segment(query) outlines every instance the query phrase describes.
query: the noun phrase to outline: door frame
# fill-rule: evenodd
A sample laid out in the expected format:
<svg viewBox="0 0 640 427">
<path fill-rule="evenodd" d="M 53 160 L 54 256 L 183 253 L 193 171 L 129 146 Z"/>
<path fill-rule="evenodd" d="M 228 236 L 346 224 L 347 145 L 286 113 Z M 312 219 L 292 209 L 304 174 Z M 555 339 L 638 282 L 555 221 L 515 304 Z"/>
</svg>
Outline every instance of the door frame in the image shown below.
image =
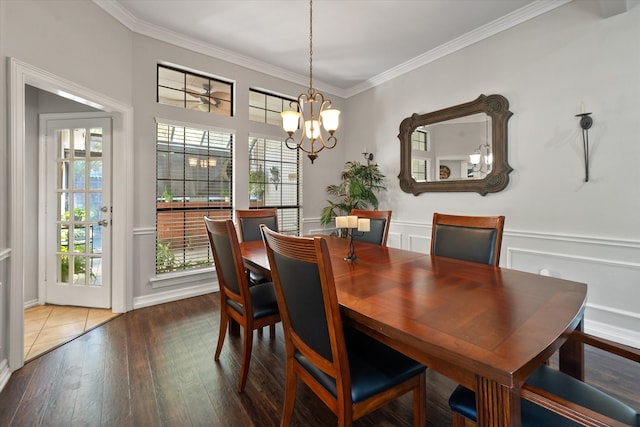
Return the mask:
<svg viewBox="0 0 640 427">
<path fill-rule="evenodd" d="M 112 115 L 113 119 L 112 171 L 113 175 L 112 200 L 112 312 L 123 313 L 132 309 L 133 293 L 133 253 L 133 190 L 131 184 L 133 180 L 133 107 L 14 58 L 9 58 L 9 104 L 10 200 L 10 280 L 8 292 L 9 315 L 8 320 L 8 370 L 13 371 L 24 365 L 24 312 L 23 289 L 25 268 L 33 268 L 25 264 L 24 227 L 23 213 L 26 209 L 24 193 L 26 168 L 25 163 L 25 85 L 30 85 L 96 108 Z"/>
</svg>

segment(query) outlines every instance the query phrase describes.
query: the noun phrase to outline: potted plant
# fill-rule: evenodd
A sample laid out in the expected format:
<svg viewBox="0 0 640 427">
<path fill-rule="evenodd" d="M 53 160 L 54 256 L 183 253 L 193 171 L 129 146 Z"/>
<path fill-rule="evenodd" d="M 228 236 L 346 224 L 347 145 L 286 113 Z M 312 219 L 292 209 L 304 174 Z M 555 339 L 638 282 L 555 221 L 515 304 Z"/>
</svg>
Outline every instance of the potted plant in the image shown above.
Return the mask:
<svg viewBox="0 0 640 427">
<path fill-rule="evenodd" d="M 333 200 L 326 200 L 329 204 L 323 208 L 320 220 L 321 224 L 325 225 L 331 222 L 336 216 L 347 215 L 351 212 L 351 209 L 369 209 L 378 210 L 378 204 L 377 193 L 388 190 L 384 182 L 385 176 L 380 170 L 376 163 L 362 164 L 355 161 L 347 161 L 341 174 L 341 180 L 340 184 L 327 186 L 326 190 L 329 195 L 333 197 Z"/>
</svg>

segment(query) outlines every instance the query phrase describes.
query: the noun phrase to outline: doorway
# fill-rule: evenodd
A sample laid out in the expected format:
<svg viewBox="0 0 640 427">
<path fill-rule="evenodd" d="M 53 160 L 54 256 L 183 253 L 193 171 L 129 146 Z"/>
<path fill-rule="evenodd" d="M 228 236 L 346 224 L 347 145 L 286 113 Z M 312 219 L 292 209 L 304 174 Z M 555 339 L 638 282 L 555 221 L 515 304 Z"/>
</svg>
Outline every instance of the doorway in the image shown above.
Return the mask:
<svg viewBox="0 0 640 427">
<path fill-rule="evenodd" d="M 113 313 L 123 313 L 132 309 L 133 293 L 133 266 L 131 262 L 133 247 L 133 160 L 133 107 L 23 62 L 14 58 L 9 58 L 9 158 L 11 184 L 9 189 L 10 239 L 11 254 L 10 261 L 10 281 L 8 291 L 8 311 L 7 323 L 2 325 L 8 335 L 8 369 L 13 371 L 23 366 L 24 358 L 24 302 L 23 291 L 25 272 L 34 267 L 25 247 L 26 223 L 24 217 L 27 207 L 25 201 L 25 182 L 32 173 L 26 166 L 25 143 L 27 139 L 25 125 L 28 117 L 25 106 L 25 87 L 30 85 L 85 104 L 109 114 L 113 117 L 112 148 L 112 196 L 111 229 L 112 243 L 111 272 L 111 302 Z"/>
</svg>

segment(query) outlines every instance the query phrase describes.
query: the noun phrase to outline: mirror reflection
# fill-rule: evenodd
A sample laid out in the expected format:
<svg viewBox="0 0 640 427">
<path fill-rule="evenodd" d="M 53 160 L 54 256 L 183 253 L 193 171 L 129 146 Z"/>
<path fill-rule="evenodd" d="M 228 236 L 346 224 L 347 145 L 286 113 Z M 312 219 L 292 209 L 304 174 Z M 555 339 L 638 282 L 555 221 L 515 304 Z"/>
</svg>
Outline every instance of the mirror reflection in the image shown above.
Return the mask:
<svg viewBox="0 0 640 427">
<path fill-rule="evenodd" d="M 411 134 L 411 176 L 417 182 L 431 182 L 444 180 L 477 179 L 485 178 L 492 170 L 493 158 L 491 132 L 491 118 L 483 113 L 472 115 L 418 127 Z"/>
<path fill-rule="evenodd" d="M 473 101 L 425 114 L 414 114 L 404 119 L 400 125 L 400 172 L 398 176 L 402 190 L 415 195 L 425 192 L 447 192 L 451 191 L 466 192 L 475 191 L 482 195 L 503 190 L 509 182 L 508 175 L 512 170 L 507 161 L 507 122 L 512 114 L 507 99 L 500 95 L 495 94 L 487 96 L 481 95 Z"/>
</svg>

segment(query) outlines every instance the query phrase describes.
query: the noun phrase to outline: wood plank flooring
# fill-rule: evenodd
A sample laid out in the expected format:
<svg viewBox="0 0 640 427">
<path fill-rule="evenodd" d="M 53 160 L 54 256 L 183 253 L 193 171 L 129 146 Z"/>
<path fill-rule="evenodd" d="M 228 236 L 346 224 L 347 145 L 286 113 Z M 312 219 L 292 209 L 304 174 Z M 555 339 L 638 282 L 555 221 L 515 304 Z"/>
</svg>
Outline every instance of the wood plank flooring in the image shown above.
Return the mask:
<svg viewBox="0 0 640 427">
<path fill-rule="evenodd" d="M 246 390 L 241 394 L 236 392 L 240 364 L 241 336 L 227 337 L 219 363 L 213 360 L 219 325 L 219 297 L 217 293 L 137 310 L 118 317 L 66 344 L 25 364 L 23 368 L 14 373 L 0 395 L 0 426 L 278 426 L 283 398 L 284 344 L 280 325 L 275 340 L 270 339 L 268 333 L 254 336 L 253 354 Z M 637 366 L 620 362 L 593 349 L 586 352 L 587 379 L 640 409 L 640 372 Z M 427 411 L 428 425 L 433 427 L 448 426 L 450 421 L 447 399 L 455 384 L 437 373 L 428 371 L 427 382 Z M 293 426 L 331 426 L 336 424 L 336 417 L 301 382 L 298 387 Z M 356 426 L 412 426 L 411 396 L 404 397 L 357 421 Z"/>
</svg>

